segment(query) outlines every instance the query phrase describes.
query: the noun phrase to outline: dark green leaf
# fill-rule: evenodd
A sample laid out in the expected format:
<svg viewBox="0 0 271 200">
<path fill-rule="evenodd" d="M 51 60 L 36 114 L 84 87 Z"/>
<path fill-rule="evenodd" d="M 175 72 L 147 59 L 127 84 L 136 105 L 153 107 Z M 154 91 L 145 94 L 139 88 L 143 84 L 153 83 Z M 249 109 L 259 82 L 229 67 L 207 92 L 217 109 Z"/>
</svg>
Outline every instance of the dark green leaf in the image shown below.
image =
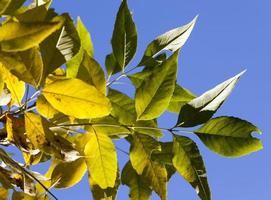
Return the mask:
<svg viewBox="0 0 271 200">
<path fill-rule="evenodd" d="M 106 68 L 108 76 L 109 77 L 113 74 L 117 73 L 123 70 L 121 69 L 123 68 L 121 68 L 116 60 L 116 59 L 113 53 L 108 55 L 107 54 L 105 61 Z"/>
</svg>

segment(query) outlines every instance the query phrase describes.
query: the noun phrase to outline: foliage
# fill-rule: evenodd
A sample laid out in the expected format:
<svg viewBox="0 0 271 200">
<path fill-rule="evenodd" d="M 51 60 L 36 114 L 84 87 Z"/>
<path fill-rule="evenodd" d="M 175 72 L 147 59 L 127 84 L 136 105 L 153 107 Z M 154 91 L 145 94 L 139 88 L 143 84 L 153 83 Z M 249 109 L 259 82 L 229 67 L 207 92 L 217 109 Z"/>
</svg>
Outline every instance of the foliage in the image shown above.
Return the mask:
<svg viewBox="0 0 271 200">
<path fill-rule="evenodd" d="M 139 64 L 134 67 L 128 67 L 137 50 L 137 30 L 131 14 L 128 8 L 127 1 L 123 0 L 118 11 L 112 37 L 112 53 L 106 56 L 106 75 L 100 64 L 95 60 L 91 37 L 80 18 L 78 18 L 76 27 L 68 14 L 58 14 L 50 7 L 51 1 L 35 1 L 28 6 L 23 0 L 7 0 L 0 2 L 1 25 L 0 30 L 0 102 L 1 106 L 0 153 L 0 194 L 2 200 L 10 196 L 14 199 L 56 199 L 50 188 L 66 188 L 71 187 L 80 181 L 84 175 L 88 172 L 89 183 L 94 199 L 115 199 L 120 184 L 126 184 L 130 189 L 130 199 L 144 200 L 149 199 L 153 190 L 163 200 L 167 199 L 167 184 L 173 174 L 178 173 L 191 185 L 202 200 L 210 200 L 211 196 L 204 162 L 196 143 L 188 136 L 195 135 L 212 151 L 225 157 L 240 157 L 261 149 L 262 145 L 259 139 L 252 137 L 252 132 L 261 133 L 257 127 L 246 121 L 238 118 L 226 116 L 211 118 L 227 98 L 244 72 L 229 79 L 197 97 L 188 90 L 176 83 L 179 52 L 193 30 L 197 17 L 186 25 L 169 31 L 159 36 L 149 44 Z M 114 140 L 126 140 L 130 145 L 129 159 L 123 169 L 119 168 L 116 149 L 122 150 L 115 146 Z M 111 87 L 123 77 L 128 77 L 135 88 L 134 99 Z M 175 127 L 160 128 L 156 120 L 167 110 L 179 115 Z M 15 146 L 21 152 L 24 163 L 20 164 L 7 151 L 7 146 Z M 45 162 L 50 163 L 47 173 L 42 175 L 31 170 L 31 166 Z M 163 134 L 172 135 L 172 141 L 162 142 Z M 196 130 L 192 131 L 184 128 L 196 126 Z M 187 132 L 186 136 L 180 135 Z"/>
</svg>

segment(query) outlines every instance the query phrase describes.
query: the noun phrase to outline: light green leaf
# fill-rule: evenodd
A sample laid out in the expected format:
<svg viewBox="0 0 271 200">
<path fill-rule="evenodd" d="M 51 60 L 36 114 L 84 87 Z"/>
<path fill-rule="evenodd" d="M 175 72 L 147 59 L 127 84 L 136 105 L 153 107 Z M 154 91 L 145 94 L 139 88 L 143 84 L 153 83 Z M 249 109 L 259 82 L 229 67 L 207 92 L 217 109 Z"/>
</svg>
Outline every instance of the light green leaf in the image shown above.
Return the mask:
<svg viewBox="0 0 271 200">
<path fill-rule="evenodd" d="M 131 98 L 124 94 L 116 90 L 110 89 L 108 94 L 108 98 L 110 99 L 112 106 L 112 108 L 111 115 L 118 119 L 118 121 L 122 124 L 127 125 L 131 125 L 135 123 L 136 119 L 136 114 L 134 102 Z"/>
<path fill-rule="evenodd" d="M 210 120 L 195 132 L 205 145 L 211 150 L 223 156 L 232 157 L 238 157 L 243 156 L 262 149 L 263 148 L 262 144 L 260 140 L 251 136 L 252 131 L 261 134 L 261 131 L 255 126 L 247 121 L 232 117 L 219 117 Z"/>
<path fill-rule="evenodd" d="M 235 76 L 221 83 L 212 89 L 206 92 L 200 96 L 194 99 L 182 107 L 180 111 L 178 120 L 177 125 L 183 127 L 190 127 L 198 125 L 204 123 L 210 119 L 213 115 L 219 108 L 230 94 L 233 89 L 240 78 L 245 72 L 246 71 L 243 71 Z"/>
<path fill-rule="evenodd" d="M 89 172 L 94 181 L 103 189 L 105 189 L 109 187 L 114 187 L 115 185 L 116 178 L 117 172 L 117 156 L 116 151 L 114 145 L 112 141 L 109 137 L 102 133 L 97 132 L 94 128 L 93 131 L 87 133 L 91 136 L 89 140 L 84 149 L 85 157 Z"/>
<path fill-rule="evenodd" d="M 161 150 L 161 146 L 160 146 L 158 141 L 153 138 L 149 136 L 137 133 L 134 133 L 132 136 L 133 139 L 131 144 L 130 153 L 130 157 L 131 163 L 133 167 L 140 176 L 143 172 L 143 171 L 147 165 L 151 164 L 151 156 L 152 152 L 159 151 Z"/>
<path fill-rule="evenodd" d="M 43 90 L 43 95 L 47 100 L 54 108 L 67 115 L 73 116 L 80 119 L 83 119 L 107 116 L 111 110 L 111 105 L 109 100 L 100 92 L 94 87 L 78 79 L 68 79 L 64 80 L 60 80 L 46 86 Z"/>
<path fill-rule="evenodd" d="M 121 180 L 122 180 L 122 184 L 124 184 L 130 187 L 130 191 L 129 196 L 130 196 L 130 200 L 149 200 L 151 195 L 152 191 L 149 187 L 149 186 L 143 178 L 139 175 L 136 172 L 133 168 L 130 162 L 127 162 L 122 171 Z"/>
<path fill-rule="evenodd" d="M 205 168 L 204 163 L 201 156 L 196 144 L 190 139 L 186 137 L 182 136 L 175 136 L 174 139 L 173 148 L 173 152 L 174 156 L 172 162 L 173 160 L 173 164 L 176 169 L 184 178 L 187 181 L 194 187 L 199 197 L 203 200 L 209 200 L 211 199 L 211 195 L 207 179 L 206 169 Z"/>
<path fill-rule="evenodd" d="M 11 21 L 2 25 L 0 28 L 0 42 L 2 51 L 12 52 L 17 51 L 23 51 L 31 48 L 38 45 L 45 39 L 54 32 L 62 27 L 64 20 L 61 16 L 54 18 L 53 20 L 49 22 L 27 23 L 22 23 L 14 21 Z"/>
<path fill-rule="evenodd" d="M 171 98 L 174 91 L 177 70 L 178 60 L 178 51 L 167 60 L 159 66 L 155 67 L 152 71 L 151 75 L 143 80 L 140 86 L 136 90 L 135 100 L 135 104 L 137 115 L 137 120 L 148 120 L 156 118 L 160 116 L 167 108 Z"/>
<path fill-rule="evenodd" d="M 159 137 L 163 136 L 163 132 L 159 129 L 157 125 L 157 121 L 155 120 L 147 120 L 145 121 L 136 121 L 134 130 L 135 131 L 139 133 L 155 137 L 156 138 L 161 138 Z"/>
<path fill-rule="evenodd" d="M 119 66 L 123 69 L 127 66 L 133 57 L 136 51 L 137 45 L 137 34 L 136 27 L 133 21 L 131 14 L 127 5 L 127 0 L 123 0 L 121 5 L 117 14 L 116 20 L 112 37 L 112 45 L 113 53 Z"/>
<path fill-rule="evenodd" d="M 148 62 L 153 62 L 153 58 L 157 56 L 163 52 L 164 51 L 169 50 L 173 52 L 174 52 L 179 49 L 184 45 L 191 33 L 193 29 L 197 19 L 197 17 L 195 17 L 190 23 L 178 28 L 174 29 L 171 30 L 159 36 L 153 41 L 150 43 L 145 51 L 144 55 L 140 62 L 138 66 L 148 65 L 150 63 Z"/>
<path fill-rule="evenodd" d="M 167 108 L 169 111 L 179 113 L 181 109 L 185 104 L 189 102 L 196 97 L 194 94 L 193 94 L 188 90 L 184 88 L 177 84 L 176 84 L 174 92 L 169 104 L 168 108 Z"/>
<path fill-rule="evenodd" d="M 86 172 L 87 168 L 85 161 L 83 158 L 81 158 L 71 162 L 60 162 L 54 169 L 51 176 L 52 182 L 53 183 L 57 182 L 57 184 L 53 187 L 60 188 L 68 188 L 73 186 L 79 182 L 83 177 Z"/>
<path fill-rule="evenodd" d="M 81 64 L 78 70 L 77 77 L 77 78 L 82 80 L 87 83 L 94 86 L 95 87 L 102 93 L 105 94 L 106 92 L 106 83 L 105 76 L 104 72 L 98 62 L 92 58 L 84 51 L 84 56 Z"/>
</svg>

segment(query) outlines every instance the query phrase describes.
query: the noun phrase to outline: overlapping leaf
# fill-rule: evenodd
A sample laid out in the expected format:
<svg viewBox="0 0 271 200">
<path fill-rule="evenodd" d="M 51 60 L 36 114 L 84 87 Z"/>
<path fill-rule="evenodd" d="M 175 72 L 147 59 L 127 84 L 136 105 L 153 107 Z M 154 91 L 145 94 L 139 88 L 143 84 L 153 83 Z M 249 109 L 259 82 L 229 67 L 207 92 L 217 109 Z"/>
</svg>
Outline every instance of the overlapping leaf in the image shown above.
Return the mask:
<svg viewBox="0 0 271 200">
<path fill-rule="evenodd" d="M 260 140 L 251 136 L 252 131 L 261 134 L 261 131 L 255 126 L 247 121 L 232 117 L 219 117 L 210 120 L 195 132 L 198 136 L 209 149 L 223 156 L 232 157 L 240 157 L 259 150 L 263 148 L 262 144 Z"/>
</svg>

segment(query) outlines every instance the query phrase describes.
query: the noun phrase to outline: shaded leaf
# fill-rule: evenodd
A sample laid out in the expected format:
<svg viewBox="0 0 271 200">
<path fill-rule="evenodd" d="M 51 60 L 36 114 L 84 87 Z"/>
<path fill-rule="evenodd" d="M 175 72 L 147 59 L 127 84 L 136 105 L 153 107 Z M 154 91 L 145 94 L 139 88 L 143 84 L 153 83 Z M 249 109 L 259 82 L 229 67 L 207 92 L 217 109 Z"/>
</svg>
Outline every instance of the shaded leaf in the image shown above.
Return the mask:
<svg viewBox="0 0 271 200">
<path fill-rule="evenodd" d="M 3 187 L 0 187 L 0 200 L 7 200 L 9 195 L 9 193 L 7 189 Z"/>
<path fill-rule="evenodd" d="M 133 57 L 136 51 L 137 45 L 137 34 L 136 27 L 134 23 L 130 12 L 127 4 L 127 0 L 123 0 L 118 12 L 117 15 L 111 42 L 112 42 L 112 46 L 114 57 L 115 57 L 117 62 L 122 69 L 124 69 L 129 63 Z"/>
<path fill-rule="evenodd" d="M 109 77 L 114 74 L 119 72 L 122 71 L 122 68 L 121 68 L 116 60 L 116 59 L 113 53 L 112 53 L 108 55 L 107 54 L 105 61 L 106 68 L 108 76 Z"/>
<path fill-rule="evenodd" d="M 51 105 L 46 99 L 43 95 L 39 95 L 36 102 L 36 109 L 38 112 L 40 114 L 45 117 L 50 119 L 54 117 L 55 115 L 59 113 L 56 109 L 53 109 L 55 108 L 51 106 Z"/>
<path fill-rule="evenodd" d="M 185 127 L 190 127 L 198 125 L 204 123 L 209 120 L 218 109 L 223 103 L 230 94 L 233 89 L 240 78 L 240 77 L 246 72 L 244 71 L 229 79 L 218 85 L 212 89 L 206 92 L 200 96 L 194 99 L 182 107 L 179 114 L 179 118 L 177 124 L 178 126 Z"/>
<path fill-rule="evenodd" d="M 139 175 L 136 172 L 133 168 L 130 162 L 127 162 L 122 171 L 121 179 L 123 184 L 124 184 L 131 188 L 130 189 L 129 195 L 131 200 L 149 200 L 151 195 L 152 191 L 149 187 L 149 186 L 143 178 Z"/>
<path fill-rule="evenodd" d="M 110 101 L 100 92 L 94 87 L 78 79 L 68 79 L 64 80 L 60 80 L 46 86 L 43 90 L 43 95 L 47 100 L 54 108 L 67 115 L 73 116 L 80 119 L 89 118 L 101 117 L 109 115 L 111 108 Z"/>
<path fill-rule="evenodd" d="M 114 187 L 116 179 L 117 171 L 117 156 L 116 151 L 114 145 L 112 141 L 109 137 L 102 133 L 97 132 L 94 128 L 93 131 L 88 133 L 91 136 L 89 140 L 84 149 L 85 157 L 89 172 L 94 181 L 103 189 L 105 189 L 109 187 Z"/>
<path fill-rule="evenodd" d="M 210 120 L 195 132 L 205 145 L 211 150 L 221 155 L 229 157 L 238 157 L 246 155 L 259 150 L 263 148 L 262 144 L 260 140 L 251 136 L 252 131 L 261 134 L 261 131 L 255 126 L 247 121 L 232 117 L 219 117 Z"/>
<path fill-rule="evenodd" d="M 2 25 L 0 28 L 0 39 L 1 49 L 4 51 L 10 52 L 19 51 L 23 51 L 31 48 L 38 45 L 39 44 L 46 38 L 51 34 L 62 27 L 64 19 L 60 17 L 58 17 L 53 20 L 49 22 L 27 23 L 22 23 L 14 21 L 11 21 Z"/>
<path fill-rule="evenodd" d="M 169 111 L 179 113 L 181 109 L 185 104 L 189 102 L 196 97 L 194 94 L 193 94 L 188 90 L 182 87 L 177 84 L 176 85 L 174 91 L 174 92 L 170 101 L 168 108 L 167 108 Z"/>
<path fill-rule="evenodd" d="M 178 28 L 169 31 L 159 36 L 153 41 L 148 45 L 147 49 L 146 49 L 143 57 L 138 65 L 139 66 L 147 65 L 150 63 L 148 62 L 153 62 L 153 58 L 155 57 L 164 51 L 167 50 L 174 52 L 179 49 L 184 45 L 193 29 L 197 19 L 197 17 L 195 17 L 190 23 Z"/>
<path fill-rule="evenodd" d="M 156 118 L 160 116 L 167 108 L 174 90 L 176 78 L 178 59 L 178 51 L 172 55 L 169 59 L 159 66 L 155 67 L 152 71 L 150 75 L 144 79 L 140 86 L 136 90 L 135 100 L 135 104 L 137 115 L 137 120 L 148 120 Z"/>
<path fill-rule="evenodd" d="M 1 0 L 0 5 L 0 15 L 5 14 L 13 14 L 14 12 L 15 11 L 21 7 L 26 0 Z"/>
<path fill-rule="evenodd" d="M 181 136 L 175 136 L 174 139 L 173 148 L 173 152 L 174 156 L 172 161 L 174 166 L 179 173 L 183 176 L 185 180 L 189 182 L 195 189 L 197 193 L 202 200 L 209 200 L 211 199 L 211 195 L 207 179 L 206 169 L 205 168 L 204 163 L 201 156 L 196 144 L 192 140 L 187 137 Z"/>
</svg>

